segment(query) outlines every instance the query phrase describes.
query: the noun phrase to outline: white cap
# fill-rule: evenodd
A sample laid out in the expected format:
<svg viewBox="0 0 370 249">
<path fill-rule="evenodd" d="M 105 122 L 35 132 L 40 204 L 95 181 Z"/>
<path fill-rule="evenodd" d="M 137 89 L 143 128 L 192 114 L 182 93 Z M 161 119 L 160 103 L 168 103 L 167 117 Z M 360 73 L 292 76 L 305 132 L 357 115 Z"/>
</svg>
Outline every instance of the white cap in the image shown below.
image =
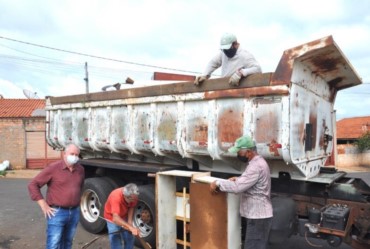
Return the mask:
<svg viewBox="0 0 370 249">
<path fill-rule="evenodd" d="M 237 41 L 237 39 L 235 35 L 230 33 L 226 33 L 222 35 L 220 43 L 221 46 L 219 47 L 222 49 L 227 49 L 231 48 L 232 43 Z"/>
</svg>

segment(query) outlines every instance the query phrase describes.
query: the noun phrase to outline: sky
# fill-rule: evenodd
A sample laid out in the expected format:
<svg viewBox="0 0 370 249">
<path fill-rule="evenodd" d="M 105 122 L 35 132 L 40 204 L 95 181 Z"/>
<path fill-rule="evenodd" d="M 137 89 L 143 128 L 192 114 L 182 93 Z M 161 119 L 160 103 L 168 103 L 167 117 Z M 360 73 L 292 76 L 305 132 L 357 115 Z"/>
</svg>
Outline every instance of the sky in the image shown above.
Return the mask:
<svg viewBox="0 0 370 249">
<path fill-rule="evenodd" d="M 261 65 L 263 72 L 274 72 L 284 50 L 327 36 L 332 35 L 335 41 L 362 79 L 363 84 L 343 90 L 338 93 L 335 105 L 338 120 L 343 118 L 370 115 L 370 1 L 366 0 L 312 0 L 308 1 L 286 0 L 273 1 L 265 0 L 254 1 L 242 0 L 226 1 L 212 0 L 77 0 L 54 1 L 50 0 L 0 0 L 0 94 L 6 98 L 26 98 L 23 92 L 35 93 L 39 98 L 86 93 L 86 62 L 89 82 L 89 92 L 101 91 L 102 87 L 124 81 L 128 76 L 138 82 L 149 82 L 155 71 L 200 75 L 208 62 L 219 50 L 220 37 L 224 32 L 234 33 L 242 47 L 250 51 Z M 219 71 L 215 71 L 216 78 Z"/>
</svg>

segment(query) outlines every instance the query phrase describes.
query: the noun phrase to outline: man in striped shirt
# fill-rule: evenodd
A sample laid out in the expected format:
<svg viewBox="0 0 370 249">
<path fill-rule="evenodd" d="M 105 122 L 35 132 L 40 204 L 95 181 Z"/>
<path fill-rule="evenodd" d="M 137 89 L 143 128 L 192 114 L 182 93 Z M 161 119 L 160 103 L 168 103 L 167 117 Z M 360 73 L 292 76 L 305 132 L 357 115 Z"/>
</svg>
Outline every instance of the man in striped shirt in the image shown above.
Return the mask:
<svg viewBox="0 0 370 249">
<path fill-rule="evenodd" d="M 240 212 L 241 216 L 246 218 L 246 234 L 245 238 L 244 249 L 262 249 L 267 248 L 269 233 L 272 222 L 273 211 L 270 197 L 271 187 L 270 171 L 267 163 L 261 156 L 257 154 L 255 142 L 248 136 L 244 136 L 237 139 L 233 147 L 229 148 L 229 152 L 237 153 L 237 158 L 243 162 L 248 163 L 246 168 L 242 175 L 238 177 L 233 177 L 227 180 L 217 180 L 211 183 L 210 189 L 213 193 L 217 193 L 219 191 L 231 193 L 240 193 L 241 198 L 240 203 Z"/>
</svg>

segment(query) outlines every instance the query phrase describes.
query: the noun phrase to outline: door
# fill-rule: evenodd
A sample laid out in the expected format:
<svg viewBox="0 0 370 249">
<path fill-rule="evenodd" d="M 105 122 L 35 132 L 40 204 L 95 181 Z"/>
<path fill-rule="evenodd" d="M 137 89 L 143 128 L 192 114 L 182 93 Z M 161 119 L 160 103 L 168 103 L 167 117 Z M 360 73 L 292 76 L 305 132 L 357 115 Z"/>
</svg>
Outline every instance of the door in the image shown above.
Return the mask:
<svg viewBox="0 0 370 249">
<path fill-rule="evenodd" d="M 30 131 L 26 133 L 26 168 L 31 169 L 39 169 L 44 168 L 47 164 L 57 160 L 61 159 L 61 152 L 53 150 L 47 143 L 45 137 L 45 131 Z"/>
</svg>

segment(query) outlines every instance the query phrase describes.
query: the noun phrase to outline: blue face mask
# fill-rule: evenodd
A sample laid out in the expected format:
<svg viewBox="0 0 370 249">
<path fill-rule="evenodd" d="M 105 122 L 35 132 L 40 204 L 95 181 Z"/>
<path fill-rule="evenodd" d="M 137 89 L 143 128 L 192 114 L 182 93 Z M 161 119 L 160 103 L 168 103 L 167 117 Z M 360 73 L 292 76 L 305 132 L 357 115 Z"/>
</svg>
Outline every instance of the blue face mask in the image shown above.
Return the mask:
<svg viewBox="0 0 370 249">
<path fill-rule="evenodd" d="M 224 49 L 222 50 L 227 57 L 230 58 L 234 57 L 237 51 L 237 48 L 234 48 L 232 45 L 232 47 L 228 49 Z"/>
</svg>

